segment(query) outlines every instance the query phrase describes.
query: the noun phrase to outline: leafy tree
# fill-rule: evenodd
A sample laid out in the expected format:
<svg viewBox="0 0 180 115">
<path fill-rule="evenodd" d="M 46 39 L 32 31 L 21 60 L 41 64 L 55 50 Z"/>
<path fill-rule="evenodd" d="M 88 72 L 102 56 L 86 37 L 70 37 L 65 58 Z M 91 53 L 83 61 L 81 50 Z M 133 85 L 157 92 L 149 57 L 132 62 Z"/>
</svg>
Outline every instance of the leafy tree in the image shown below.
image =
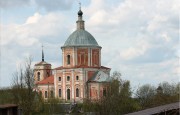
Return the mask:
<svg viewBox="0 0 180 115">
<path fill-rule="evenodd" d="M 151 102 L 153 101 L 151 101 L 154 97 L 156 93 L 156 88 L 155 87 L 148 84 L 146 84 L 142 86 L 137 89 L 136 94 L 137 95 L 135 95 L 139 102 L 142 108 L 146 108 L 150 106 L 148 105 L 151 105 Z"/>
<path fill-rule="evenodd" d="M 146 84 L 138 88 L 136 92 L 136 97 L 140 104 L 142 109 L 158 106 L 171 103 L 179 101 L 179 91 L 180 83 L 174 84 L 176 83 L 171 84 L 167 82 L 164 82 L 159 84 L 158 88 L 155 87 L 148 84 Z M 159 91 L 160 90 L 162 91 Z"/>
<path fill-rule="evenodd" d="M 114 72 L 113 73 L 111 77 L 112 78 L 111 82 L 108 85 L 108 90 L 107 95 L 103 97 L 99 100 L 95 101 L 87 100 L 83 103 L 84 108 L 85 111 L 89 111 L 98 112 L 103 115 L 112 115 L 110 114 L 116 115 L 123 114 L 127 113 L 132 112 L 139 109 L 140 106 L 138 104 L 136 100 L 131 97 L 132 94 L 130 86 L 130 82 L 125 80 L 123 80 L 122 81 L 120 72 L 116 72 L 118 71 Z"/>
<path fill-rule="evenodd" d="M 157 91 L 156 95 L 155 96 L 153 101 L 152 99 L 153 105 L 154 106 L 156 106 L 166 104 L 175 102 L 179 101 L 179 93 L 178 86 L 179 88 L 179 83 L 177 84 L 173 83 L 171 84 L 167 82 L 162 82 L 164 83 L 160 83 L 159 86 L 160 88 L 161 86 L 162 91 L 160 92 Z"/>
<path fill-rule="evenodd" d="M 160 83 L 159 85 L 162 89 L 164 94 L 169 95 L 174 95 L 178 93 L 179 92 L 177 88 L 178 88 L 180 84 L 171 83 L 173 84 L 171 84 L 167 82 L 162 82 L 164 83 Z"/>
<path fill-rule="evenodd" d="M 123 114 L 127 113 L 132 112 L 139 109 L 139 106 L 137 102 L 131 97 L 132 93 L 130 89 L 130 83 L 129 81 L 125 81 L 121 80 L 120 81 L 116 79 L 113 79 L 111 83 L 110 84 L 110 88 L 109 92 L 110 91 L 107 96 L 102 99 L 100 105 L 100 113 L 104 115 L 108 115 L 112 114 L 116 115 Z"/>
<path fill-rule="evenodd" d="M 8 87 L 4 88 L 6 87 L 0 89 L 0 104 L 12 103 L 12 96 L 10 92 L 11 92 L 11 89 Z"/>
</svg>

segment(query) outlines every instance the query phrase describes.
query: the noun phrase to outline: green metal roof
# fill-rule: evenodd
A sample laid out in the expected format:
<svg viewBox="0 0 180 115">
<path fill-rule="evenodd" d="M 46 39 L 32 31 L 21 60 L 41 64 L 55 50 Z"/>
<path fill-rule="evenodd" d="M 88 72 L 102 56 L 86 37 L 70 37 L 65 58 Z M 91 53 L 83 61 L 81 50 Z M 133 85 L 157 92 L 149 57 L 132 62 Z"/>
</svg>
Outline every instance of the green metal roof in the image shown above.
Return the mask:
<svg viewBox="0 0 180 115">
<path fill-rule="evenodd" d="M 97 42 L 93 36 L 88 32 L 87 31 L 82 29 L 77 29 L 79 30 L 74 31 L 69 37 L 66 41 L 63 47 L 70 46 L 99 46 Z"/>
<path fill-rule="evenodd" d="M 109 75 L 100 70 L 101 71 L 97 70 L 99 71 L 96 71 L 89 81 L 90 82 L 110 82 L 112 80 Z"/>
</svg>

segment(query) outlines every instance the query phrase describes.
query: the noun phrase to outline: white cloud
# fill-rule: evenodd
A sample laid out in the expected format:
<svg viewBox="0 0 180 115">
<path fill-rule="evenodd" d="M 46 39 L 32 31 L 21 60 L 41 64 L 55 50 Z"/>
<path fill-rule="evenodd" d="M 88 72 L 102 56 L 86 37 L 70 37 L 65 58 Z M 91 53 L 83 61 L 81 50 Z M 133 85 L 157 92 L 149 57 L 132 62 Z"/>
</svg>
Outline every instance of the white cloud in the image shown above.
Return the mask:
<svg viewBox="0 0 180 115">
<path fill-rule="evenodd" d="M 12 42 L 16 42 L 18 44 L 24 46 L 31 46 L 36 43 L 38 43 L 40 39 L 47 36 L 51 36 L 51 37 L 60 35 L 58 34 L 63 31 L 62 24 L 65 28 L 65 24 L 63 23 L 65 20 L 64 16 L 62 14 L 50 13 L 46 15 L 42 15 L 38 13 L 33 14 L 35 15 L 29 17 L 24 24 L 14 24 L 4 25 L 0 25 L 3 31 L 1 32 L 2 34 L 2 40 L 1 45 L 6 45 Z M 10 33 L 12 34 L 9 34 Z"/>
<path fill-rule="evenodd" d="M 137 42 L 137 46 L 131 47 L 124 50 L 120 53 L 120 57 L 124 60 L 128 60 L 136 58 L 141 56 L 144 55 L 150 46 L 149 45 L 147 42 L 142 40 L 141 42 L 140 40 L 138 44 Z"/>
<path fill-rule="evenodd" d="M 83 15 L 86 22 L 86 30 L 90 32 L 95 37 L 102 49 L 102 64 L 112 68 L 112 71 L 117 70 L 121 71 L 124 79 L 130 80 L 134 86 L 140 83 L 149 83 L 156 84 L 164 80 L 169 81 L 175 81 L 178 79 L 179 69 L 179 64 L 175 56 L 179 55 L 178 51 L 179 49 L 178 45 L 179 35 L 179 21 L 178 17 L 179 7 L 178 0 L 155 0 L 151 1 L 147 0 L 118 0 L 114 1 L 110 0 L 91 0 L 89 5 L 86 7 L 82 7 Z M 39 7 L 44 8 L 48 11 L 52 11 L 49 13 L 46 12 L 42 14 L 37 12 L 27 18 L 25 22 L 21 24 L 13 24 L 1 25 L 2 30 L 1 33 L 2 42 L 0 44 L 4 46 L 4 48 L 8 49 L 8 47 L 12 48 L 12 52 L 9 51 L 2 53 L 3 57 L 3 65 L 10 62 L 7 66 L 3 68 L 3 71 L 7 72 L 9 67 L 16 67 L 12 65 L 14 59 L 19 60 L 27 54 L 33 54 L 35 61 L 41 60 L 41 54 L 36 50 L 40 50 L 40 44 L 45 42 L 46 49 L 45 50 L 46 54 L 45 59 L 55 67 L 61 64 L 61 51 L 59 47 L 64 43 L 68 35 L 74 26 L 71 25 L 77 20 L 75 18 L 73 23 L 72 21 L 72 16 L 65 12 L 52 12 L 57 9 L 51 9 L 45 8 L 47 4 L 40 4 Z M 6 58 L 7 57 L 15 57 L 13 58 Z"/>
<path fill-rule="evenodd" d="M 1 77 L 1 81 L 7 81 L 5 82 L 1 82 L 0 85 L 3 83 L 3 85 L 10 85 L 10 84 L 12 77 L 12 73 L 14 73 L 19 64 L 23 60 L 28 56 L 26 55 L 32 55 L 34 59 L 36 62 L 41 60 L 41 43 L 44 43 L 44 45 L 50 44 L 57 47 L 55 47 L 57 49 L 51 48 L 49 47 L 51 46 L 44 46 L 47 47 L 45 56 L 45 59 L 49 59 L 53 62 L 61 59 L 60 55 L 60 49 L 58 45 L 58 48 L 56 45 L 60 43 L 61 44 L 62 39 L 66 39 L 60 37 L 64 37 L 64 29 L 67 28 L 68 24 L 66 24 L 67 19 L 65 19 L 66 17 L 60 13 L 50 13 L 43 15 L 39 13 L 34 13 L 34 15 L 33 16 L 29 16 L 25 22 L 21 24 L 15 24 L 17 23 L 11 24 L 1 24 L 0 27 L 2 29 L 1 34 L 1 43 L 0 41 L 1 55 L 2 55 L 0 59 L 1 61 L 1 67 L 1 72 L 0 76 L 6 76 L 8 77 L 4 78 Z M 66 33 L 70 31 L 66 29 Z M 56 56 L 55 59 L 51 57 Z M 9 68 L 11 68 L 11 71 L 9 71 Z M 57 53 L 56 49 L 57 50 L 59 51 L 58 53 Z"/>
<path fill-rule="evenodd" d="M 57 36 L 59 33 L 58 32 L 62 31 L 62 25 L 66 26 L 62 23 L 65 21 L 64 15 L 63 15 L 59 13 L 50 13 L 46 15 L 41 15 L 37 13 L 35 13 L 35 15 L 30 17 L 22 27 L 22 31 L 26 31 L 29 35 L 30 36 L 40 37 L 45 36 Z"/>
<path fill-rule="evenodd" d="M 108 0 L 106 0 L 101 4 L 102 0 L 98 0 L 98 2 L 96 5 L 96 1 L 91 0 L 91 4 L 85 10 L 89 18 L 86 22 L 88 30 L 90 30 L 92 34 L 96 35 L 97 40 L 100 39 L 99 44 L 103 47 L 102 52 L 103 63 L 104 64 L 110 67 L 114 70 L 121 70 L 122 74 L 125 79 L 129 79 L 136 82 L 135 84 L 142 83 L 146 83 L 150 82 L 154 84 L 160 82 L 164 80 L 169 81 L 174 81 L 178 79 L 178 75 L 179 67 L 173 63 L 177 63 L 177 60 L 174 59 L 175 53 L 178 54 L 177 48 L 179 43 L 177 42 L 179 35 L 178 29 L 177 25 L 179 24 L 178 17 L 178 0 L 171 1 L 167 0 L 156 0 L 152 1 L 138 0 L 128 0 L 116 3 L 114 1 L 114 5 L 107 5 Z"/>
<path fill-rule="evenodd" d="M 28 17 L 28 19 L 27 19 L 25 24 L 26 24 L 39 23 L 37 22 L 41 21 L 42 17 L 42 14 L 41 16 L 38 12 L 36 13 L 32 16 Z"/>
</svg>

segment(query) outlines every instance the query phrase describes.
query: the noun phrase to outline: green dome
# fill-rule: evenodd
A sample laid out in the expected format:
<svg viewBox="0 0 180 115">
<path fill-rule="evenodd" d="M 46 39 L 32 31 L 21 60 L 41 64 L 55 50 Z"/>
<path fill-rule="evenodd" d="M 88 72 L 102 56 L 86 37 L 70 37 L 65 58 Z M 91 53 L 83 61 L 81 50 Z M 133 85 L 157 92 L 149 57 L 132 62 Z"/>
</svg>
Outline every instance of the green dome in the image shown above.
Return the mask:
<svg viewBox="0 0 180 115">
<path fill-rule="evenodd" d="M 77 29 L 79 30 L 74 31 L 68 38 L 65 43 L 63 47 L 70 46 L 99 46 L 97 42 L 93 36 L 88 32 L 87 31 L 82 29 Z"/>
</svg>

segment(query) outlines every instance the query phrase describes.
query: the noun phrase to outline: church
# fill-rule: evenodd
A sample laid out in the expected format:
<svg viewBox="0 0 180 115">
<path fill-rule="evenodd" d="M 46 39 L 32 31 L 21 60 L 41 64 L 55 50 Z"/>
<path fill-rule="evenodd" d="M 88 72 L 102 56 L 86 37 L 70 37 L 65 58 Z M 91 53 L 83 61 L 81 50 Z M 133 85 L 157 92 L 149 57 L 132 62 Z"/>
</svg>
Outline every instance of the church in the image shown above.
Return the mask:
<svg viewBox="0 0 180 115">
<path fill-rule="evenodd" d="M 62 66 L 55 68 L 51 68 L 51 64 L 46 62 L 44 59 L 44 53 L 42 48 L 42 61 L 34 65 L 34 73 L 35 89 L 41 93 L 43 98 L 46 100 L 53 97 L 58 98 L 66 102 L 83 102 L 83 99 L 97 100 L 104 96 L 106 96 L 108 84 L 110 81 L 110 68 L 101 65 L 101 56 L 102 58 L 101 51 L 102 47 L 98 44 L 96 40 L 89 32 L 85 30 L 85 23 L 83 20 L 83 13 L 80 8 L 78 12 L 78 19 L 76 22 L 77 26 L 75 31 L 71 34 L 65 42 L 63 46 L 61 46 L 62 54 Z"/>
</svg>

